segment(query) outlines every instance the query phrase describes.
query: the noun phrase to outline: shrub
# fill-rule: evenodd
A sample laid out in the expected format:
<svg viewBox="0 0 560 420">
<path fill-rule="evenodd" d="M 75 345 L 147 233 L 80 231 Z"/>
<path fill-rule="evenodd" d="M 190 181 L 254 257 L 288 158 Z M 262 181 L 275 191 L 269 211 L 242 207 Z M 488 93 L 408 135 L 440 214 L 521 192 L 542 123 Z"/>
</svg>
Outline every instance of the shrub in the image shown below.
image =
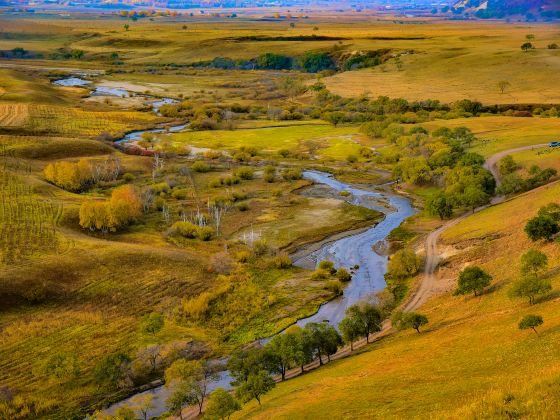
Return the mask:
<svg viewBox="0 0 560 420">
<path fill-rule="evenodd" d="M 249 210 L 249 204 L 245 202 L 244 203 L 240 203 L 237 207 L 239 211 L 244 212 Z"/>
<path fill-rule="evenodd" d="M 283 178 L 286 180 L 298 180 L 302 178 L 303 177 L 303 173 L 302 169 L 298 168 L 286 168 L 282 173 Z"/>
<path fill-rule="evenodd" d="M 214 233 L 215 233 L 213 228 L 209 226 L 199 227 L 197 234 L 197 236 L 200 240 L 204 241 L 208 241 L 213 238 Z"/>
<path fill-rule="evenodd" d="M 183 221 L 179 221 L 172 224 L 171 230 L 172 234 L 179 235 L 186 238 L 193 239 L 197 237 L 198 233 L 198 227 L 192 223 Z"/>
<path fill-rule="evenodd" d="M 191 169 L 196 172 L 203 173 L 209 172 L 211 169 L 211 167 L 209 165 L 202 161 L 197 161 L 192 164 Z"/>
<path fill-rule="evenodd" d="M 253 243 L 253 251 L 256 256 L 263 256 L 269 253 L 270 252 L 270 248 L 266 241 L 262 240 L 258 240 Z"/>
<path fill-rule="evenodd" d="M 172 197 L 179 200 L 183 200 L 187 198 L 188 194 L 188 190 L 186 189 L 174 189 L 171 195 L 172 195 Z"/>
<path fill-rule="evenodd" d="M 241 168 L 237 168 L 234 172 L 234 175 L 239 178 L 245 180 L 249 180 L 253 179 L 254 175 L 254 172 L 252 168 L 248 167 L 239 167 Z"/>
<path fill-rule="evenodd" d="M 319 269 L 324 270 L 332 274 L 336 273 L 336 269 L 334 268 L 334 264 L 332 261 L 326 260 L 324 260 L 320 262 L 318 266 Z"/>
<path fill-rule="evenodd" d="M 352 275 L 344 268 L 339 268 L 337 271 L 336 276 L 340 282 L 347 282 L 351 281 L 352 277 Z"/>
<path fill-rule="evenodd" d="M 325 289 L 326 289 L 332 292 L 335 296 L 339 296 L 343 294 L 343 290 L 344 288 L 342 284 L 339 280 L 329 280 L 325 285 Z"/>
<path fill-rule="evenodd" d="M 292 262 L 290 258 L 287 254 L 283 253 L 283 254 L 278 255 L 272 259 L 273 266 L 279 269 L 286 269 L 291 267 L 292 266 Z"/>
<path fill-rule="evenodd" d="M 327 271 L 322 269 L 317 269 L 312 273 L 311 278 L 313 280 L 324 280 L 329 279 L 331 275 L 330 272 Z"/>
<path fill-rule="evenodd" d="M 236 254 L 236 261 L 240 263 L 246 263 L 251 259 L 252 255 L 252 253 L 248 251 L 241 251 Z"/>
<path fill-rule="evenodd" d="M 133 181 L 135 178 L 135 177 L 132 173 L 128 173 L 123 174 L 122 179 L 126 182 L 128 183 Z"/>
</svg>

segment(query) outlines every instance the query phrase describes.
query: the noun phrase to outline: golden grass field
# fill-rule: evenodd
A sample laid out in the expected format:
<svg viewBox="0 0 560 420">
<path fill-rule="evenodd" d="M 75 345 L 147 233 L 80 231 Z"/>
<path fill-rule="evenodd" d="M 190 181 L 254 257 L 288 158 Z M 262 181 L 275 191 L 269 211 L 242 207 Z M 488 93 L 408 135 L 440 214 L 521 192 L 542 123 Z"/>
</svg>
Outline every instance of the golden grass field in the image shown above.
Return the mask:
<svg viewBox="0 0 560 420">
<path fill-rule="evenodd" d="M 438 120 L 422 124 L 426 128 L 431 131 L 441 127 L 453 128 L 462 126 L 469 127 L 479 140 L 473 146 L 473 151 L 481 154 L 486 157 L 499 152 L 524 146 L 542 144 L 557 141 L 560 136 L 560 118 L 524 118 L 504 116 L 486 116 L 478 118 L 461 118 L 450 120 Z"/>
<path fill-rule="evenodd" d="M 560 285 L 558 266 L 560 254 L 557 244 L 531 244 L 523 231 L 524 223 L 536 214 L 539 207 L 552 201 L 557 202 L 560 195 L 560 184 L 556 183 L 539 189 L 471 216 L 444 234 L 445 251 L 449 255 L 441 271 L 441 281 L 453 283 L 458 271 L 466 264 L 479 264 L 495 278 L 489 292 L 479 297 L 455 297 L 447 293 L 428 302 L 421 310 L 431 321 L 420 335 L 413 331 L 397 333 L 370 345 L 357 356 L 334 362 L 321 369 L 281 384 L 263 398 L 263 405 L 249 404 L 235 418 L 268 418 L 295 419 L 328 416 L 338 418 L 503 418 L 505 412 L 517 413 L 523 418 L 545 418 L 559 409 L 557 397 L 559 369 L 557 362 L 557 350 L 559 343 L 560 313 L 557 290 Z M 533 306 L 507 297 L 507 291 L 512 281 L 518 276 L 520 255 L 531 247 L 535 247 L 546 253 L 550 261 L 549 273 L 556 291 Z M 517 324 L 523 316 L 532 313 L 542 314 L 546 321 L 538 334 L 518 330 Z"/>
</svg>

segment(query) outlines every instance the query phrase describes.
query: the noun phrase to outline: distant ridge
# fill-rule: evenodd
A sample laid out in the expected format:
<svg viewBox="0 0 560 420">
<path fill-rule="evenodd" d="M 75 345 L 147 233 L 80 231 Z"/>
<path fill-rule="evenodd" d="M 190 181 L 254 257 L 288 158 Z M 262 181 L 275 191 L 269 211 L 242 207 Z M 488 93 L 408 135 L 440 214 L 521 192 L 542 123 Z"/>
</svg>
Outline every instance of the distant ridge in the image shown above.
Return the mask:
<svg viewBox="0 0 560 420">
<path fill-rule="evenodd" d="M 524 17 L 528 19 L 560 19 L 560 0 L 460 0 L 455 3 L 453 7 L 457 13 L 470 14 L 480 18 L 504 18 L 514 16 Z"/>
</svg>

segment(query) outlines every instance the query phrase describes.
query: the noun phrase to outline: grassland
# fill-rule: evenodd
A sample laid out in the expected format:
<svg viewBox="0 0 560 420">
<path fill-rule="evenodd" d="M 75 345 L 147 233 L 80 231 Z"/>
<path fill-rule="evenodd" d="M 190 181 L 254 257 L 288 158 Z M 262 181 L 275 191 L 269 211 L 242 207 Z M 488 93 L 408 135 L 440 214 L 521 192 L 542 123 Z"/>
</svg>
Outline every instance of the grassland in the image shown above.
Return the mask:
<svg viewBox="0 0 560 420">
<path fill-rule="evenodd" d="M 392 335 L 370 346 L 358 356 L 335 362 L 321 369 L 280 385 L 264 398 L 262 407 L 252 404 L 246 407 L 237 418 L 306 418 L 313 416 L 390 418 L 502 418 L 507 411 L 524 418 L 539 418 L 558 409 L 558 400 L 552 396 L 558 391 L 558 370 L 556 352 L 559 342 L 560 314 L 556 292 L 533 306 L 507 298 L 507 291 L 511 283 L 518 275 L 520 255 L 533 245 L 523 232 L 524 223 L 537 212 L 539 207 L 552 201 L 558 202 L 559 185 L 554 183 L 468 218 L 444 234 L 448 257 L 441 271 L 442 281 L 453 285 L 456 274 L 466 263 L 480 265 L 494 276 L 494 282 L 489 292 L 480 297 L 454 297 L 449 293 L 433 299 L 421 309 L 430 318 L 430 324 L 422 334 L 403 332 Z M 546 320 L 538 336 L 517 330 L 517 322 L 528 313 L 540 313 Z M 549 256 L 549 275 L 557 291 L 560 284 L 557 268 L 559 253 L 557 243 L 535 245 Z"/>
<path fill-rule="evenodd" d="M 279 88 L 287 76 L 312 84 L 317 76 L 291 71 L 193 69 L 187 64 L 226 55 L 233 59 L 250 59 L 268 51 L 295 56 L 311 51 L 391 49 L 404 65 L 399 70 L 393 60 L 374 69 L 317 75 L 329 89 L 344 96 L 377 95 L 449 102 L 466 97 L 489 103 L 560 103 L 556 87 L 550 83 L 558 73 L 560 55 L 541 46 L 558 39 L 558 29 L 550 25 L 507 25 L 499 23 L 396 23 L 358 16 L 345 21 L 325 15 L 298 20 L 294 29 L 286 22 L 204 17 L 131 21 L 111 16 L 62 18 L 50 15 L 29 19 L 1 17 L 0 50 L 20 47 L 44 55 L 44 59 L 8 61 L 22 69 L 0 68 L 0 142 L 6 164 L 2 173 L 1 238 L 2 248 L 18 251 L 0 266 L 0 384 L 15 390 L 37 416 L 74 417 L 122 396 L 123 391 L 101 389 L 91 380 L 94 367 L 104 355 L 121 351 L 133 356 L 146 345 L 188 342 L 207 348 L 211 355 L 225 355 L 236 347 L 281 330 L 332 297 L 321 282 L 311 281 L 308 270 L 275 266 L 276 253 L 350 228 L 373 223 L 379 215 L 331 198 L 300 196 L 305 180 L 284 180 L 278 171 L 273 183 L 263 181 L 262 166 L 319 167 L 333 171 L 348 181 L 375 184 L 388 176 L 360 153 L 361 148 L 387 145 L 386 140 L 371 140 L 360 133 L 358 123 L 333 126 L 319 120 L 279 121 L 245 115 L 235 120 L 235 130 L 190 131 L 158 136 L 175 144 L 226 151 L 222 157 L 166 155 L 164 167 L 152 174 L 152 158 L 123 154 L 99 138 L 173 122 L 145 110 L 146 95 L 189 100 L 197 107 L 238 103 L 264 110 L 271 108 L 304 110 L 315 105 L 312 93 L 291 98 Z M 441 273 L 450 280 L 465 263 L 475 261 L 495 275 L 497 287 L 479 299 L 440 296 L 423 308 L 432 323 L 423 335 L 400 333 L 378 342 L 356 358 L 341 361 L 279 387 L 266 398 L 262 409 L 250 404 L 240 416 L 303 418 L 313 416 L 361 417 L 447 416 L 464 417 L 499 408 L 505 394 L 511 392 L 522 411 L 533 384 L 540 393 L 545 385 L 526 378 L 555 379 L 558 372 L 554 357 L 560 314 L 554 297 L 539 304 L 546 321 L 539 339 L 517 331 L 515 322 L 532 308 L 509 301 L 505 292 L 516 272 L 518 257 L 529 244 L 521 231 L 525 220 L 560 191 L 555 185 L 488 210 L 458 225 L 446 235 L 448 259 Z M 559 119 L 496 116 L 427 122 L 427 128 L 468 126 L 480 139 L 473 148 L 485 156 L 514 147 L 547 142 L 560 128 Z M 78 207 L 86 199 L 105 200 L 114 188 L 126 182 L 141 190 L 159 185 L 155 205 L 134 224 L 114 234 L 89 233 L 78 227 Z M 128 176 L 97 184 L 78 195 L 46 183 L 42 172 L 49 161 L 118 158 Z M 187 218 L 223 197 L 233 201 L 224 216 L 221 236 L 208 242 L 171 236 L 171 221 Z M 124 87 L 139 95 L 129 100 L 86 97 L 87 90 L 52 86 L 51 79 L 85 67 L 106 73 L 91 78 L 101 85 Z M 186 320 L 181 311 L 188 299 L 218 290 L 226 277 L 244 286 L 221 301 L 223 311 L 200 321 Z M 77 353 L 81 376 L 60 381 L 45 373 L 45 360 L 58 352 Z M 165 314 L 165 326 L 151 337 L 139 331 L 141 317 L 153 311 Z M 272 245 L 265 256 L 253 256 L 251 246 L 239 238 L 254 230 Z M 535 156 L 528 152 L 514 157 L 526 167 L 535 161 L 558 168 L 556 153 Z M 239 165 L 255 168 L 254 177 L 229 186 L 219 180 L 230 178 Z M 538 50 L 523 54 L 518 47 L 527 33 L 535 33 Z M 84 51 L 84 59 L 48 59 L 61 49 Z M 257 155 L 240 164 L 229 157 L 242 148 L 256 148 Z M 430 230 L 437 221 L 421 216 L 413 222 L 416 230 Z M 208 173 L 189 170 L 198 158 L 207 162 Z M 411 189 L 411 193 L 427 199 L 436 188 Z M 559 260 L 555 245 L 542 245 L 551 260 Z M 504 94 L 499 93 L 496 81 L 506 78 L 511 84 Z M 325 40 L 286 38 L 315 35 L 330 37 Z M 5 233 L 8 220 L 16 226 L 18 234 Z M 358 155 L 358 163 L 347 165 L 348 155 Z M 247 262 L 237 256 L 245 252 L 251 255 Z M 556 287 L 560 282 L 554 271 L 550 272 Z M 136 386 L 158 376 L 138 379 Z M 527 407 L 529 414 L 543 406 Z M 478 403 L 483 395 L 489 406 Z M 110 58 L 117 52 L 120 64 Z"/>
<path fill-rule="evenodd" d="M 472 130 L 479 140 L 473 146 L 473 151 L 487 157 L 499 152 L 519 147 L 547 143 L 557 139 L 560 128 L 560 120 L 557 118 L 525 118 L 502 116 L 489 116 L 477 118 L 462 118 L 444 121 L 439 120 L 422 124 L 426 128 L 431 131 L 441 127 L 446 127 L 453 128 L 463 126 L 467 127 Z"/>
<path fill-rule="evenodd" d="M 358 154 L 361 146 L 360 142 L 368 143 L 367 139 L 360 135 L 356 126 L 333 127 L 329 125 L 309 124 L 298 123 L 292 126 L 267 128 L 261 128 L 257 127 L 244 129 L 216 131 L 184 132 L 170 135 L 171 141 L 175 144 L 230 151 L 235 151 L 243 147 L 252 147 L 262 152 L 275 154 L 282 150 L 286 150 L 293 154 L 305 152 L 317 149 L 315 153 L 321 158 L 335 160 L 345 160 L 349 154 Z M 273 121 L 268 125 L 276 125 Z"/>
</svg>

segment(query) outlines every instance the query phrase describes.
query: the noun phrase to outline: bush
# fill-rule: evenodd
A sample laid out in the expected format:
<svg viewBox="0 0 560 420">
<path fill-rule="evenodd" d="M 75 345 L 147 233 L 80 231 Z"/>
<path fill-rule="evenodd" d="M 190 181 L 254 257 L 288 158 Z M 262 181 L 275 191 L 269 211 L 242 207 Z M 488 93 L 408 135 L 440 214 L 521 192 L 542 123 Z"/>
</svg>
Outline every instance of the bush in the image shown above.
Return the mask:
<svg viewBox="0 0 560 420">
<path fill-rule="evenodd" d="M 344 288 L 342 284 L 339 280 L 329 280 L 325 285 L 325 289 L 326 289 L 332 292 L 336 296 L 340 296 L 343 294 L 343 290 Z"/>
<path fill-rule="evenodd" d="M 234 173 L 235 176 L 243 180 L 249 180 L 253 179 L 254 175 L 254 172 L 252 168 L 248 167 L 240 167 L 235 170 Z"/>
<path fill-rule="evenodd" d="M 237 205 L 237 209 L 242 212 L 248 211 L 249 209 L 249 204 L 245 202 L 246 203 L 239 203 L 241 204 Z"/>
<path fill-rule="evenodd" d="M 187 198 L 188 194 L 188 190 L 186 189 L 174 189 L 171 195 L 172 195 L 172 197 L 179 200 L 183 200 Z"/>
<path fill-rule="evenodd" d="M 128 173 L 123 174 L 122 179 L 126 182 L 128 183 L 133 181 L 135 178 L 135 177 L 132 173 Z"/>
<path fill-rule="evenodd" d="M 192 164 L 191 168 L 194 172 L 205 173 L 210 171 L 211 169 L 211 167 L 209 165 L 202 161 L 197 161 Z"/>
<path fill-rule="evenodd" d="M 209 226 L 199 227 L 197 235 L 200 240 L 204 241 L 208 241 L 213 238 L 214 233 L 215 233 L 213 228 Z"/>
<path fill-rule="evenodd" d="M 262 240 L 258 240 L 253 243 L 253 251 L 256 256 L 263 256 L 269 253 L 270 252 L 270 248 L 266 242 L 266 241 Z"/>
<path fill-rule="evenodd" d="M 332 274 L 336 273 L 336 269 L 334 268 L 334 264 L 332 261 L 326 260 L 324 260 L 320 262 L 318 268 L 322 270 L 324 270 Z"/>
<path fill-rule="evenodd" d="M 273 266 L 279 269 L 286 269 L 292 267 L 292 262 L 289 256 L 288 255 L 283 253 L 283 254 L 278 255 L 272 259 L 272 262 Z"/>
<path fill-rule="evenodd" d="M 340 282 L 347 282 L 351 281 L 352 277 L 352 275 L 344 268 L 339 268 L 337 271 L 336 276 Z"/>
<path fill-rule="evenodd" d="M 189 222 L 179 221 L 174 223 L 171 227 L 171 233 L 175 235 L 179 235 L 185 238 L 193 239 L 197 237 L 198 233 L 198 226 L 197 226 Z"/>
<path fill-rule="evenodd" d="M 318 269 L 314 271 L 311 276 L 311 280 L 325 280 L 330 278 L 331 276 L 330 272 L 322 269 Z"/>
<path fill-rule="evenodd" d="M 298 168 L 288 168 L 284 170 L 283 169 L 282 175 L 285 180 L 298 180 L 302 178 L 303 177 L 303 173 L 302 169 Z"/>
<path fill-rule="evenodd" d="M 236 254 L 236 261 L 240 263 L 246 263 L 251 259 L 252 255 L 252 253 L 248 251 L 241 251 Z"/>
</svg>

